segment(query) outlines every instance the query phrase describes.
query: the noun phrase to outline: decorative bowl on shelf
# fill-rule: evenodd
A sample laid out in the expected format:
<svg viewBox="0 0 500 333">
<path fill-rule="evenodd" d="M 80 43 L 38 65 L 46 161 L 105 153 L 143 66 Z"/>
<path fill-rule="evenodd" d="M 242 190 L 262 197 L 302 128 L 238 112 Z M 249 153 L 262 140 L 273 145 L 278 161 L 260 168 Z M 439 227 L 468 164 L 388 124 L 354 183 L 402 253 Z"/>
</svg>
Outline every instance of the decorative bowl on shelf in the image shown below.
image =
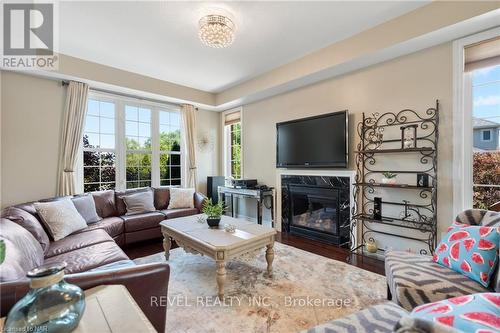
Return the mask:
<svg viewBox="0 0 500 333">
<path fill-rule="evenodd" d="M 381 182 L 382 184 L 386 184 L 393 185 L 397 183 L 396 177 L 398 175 L 392 172 L 387 171 L 382 173 L 383 177 L 381 178 Z"/>
<path fill-rule="evenodd" d="M 381 183 L 383 184 L 394 185 L 397 183 L 397 179 L 395 177 L 393 178 L 388 178 L 384 177 L 381 179 Z"/>
</svg>

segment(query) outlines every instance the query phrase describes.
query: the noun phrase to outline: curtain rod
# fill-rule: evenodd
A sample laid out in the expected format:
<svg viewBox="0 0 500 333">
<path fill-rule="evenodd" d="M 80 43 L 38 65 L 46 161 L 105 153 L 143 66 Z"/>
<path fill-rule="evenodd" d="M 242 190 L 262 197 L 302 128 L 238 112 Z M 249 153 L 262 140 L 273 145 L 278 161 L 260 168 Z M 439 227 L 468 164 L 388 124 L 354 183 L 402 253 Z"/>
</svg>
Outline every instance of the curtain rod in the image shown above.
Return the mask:
<svg viewBox="0 0 500 333">
<path fill-rule="evenodd" d="M 162 104 L 178 107 L 181 107 L 181 104 L 177 104 L 169 102 L 167 102 L 155 99 L 142 97 L 138 97 L 138 96 L 114 91 L 105 89 L 97 88 L 90 87 L 89 89 L 93 91 L 110 94 L 115 95 L 146 101 Z M 62 86 L 66 86 L 69 85 L 69 81 L 62 81 Z M 198 110 L 197 106 L 195 109 Z"/>
</svg>

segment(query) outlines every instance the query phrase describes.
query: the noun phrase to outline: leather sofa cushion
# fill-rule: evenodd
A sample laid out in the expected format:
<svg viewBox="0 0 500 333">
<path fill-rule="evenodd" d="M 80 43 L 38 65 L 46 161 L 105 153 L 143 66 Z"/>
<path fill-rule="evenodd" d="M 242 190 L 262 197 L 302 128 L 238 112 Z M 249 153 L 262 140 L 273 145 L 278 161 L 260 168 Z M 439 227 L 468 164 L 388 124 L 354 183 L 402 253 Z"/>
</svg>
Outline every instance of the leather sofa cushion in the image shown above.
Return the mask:
<svg viewBox="0 0 500 333">
<path fill-rule="evenodd" d="M 38 242 L 29 231 L 12 221 L 1 217 L 0 222 L 0 238 L 5 242 L 6 248 L 5 254 L 6 254 L 5 260 L 0 266 L 0 281 L 2 282 L 20 279 L 25 277 L 27 271 L 39 266 L 44 262 L 43 250 Z"/>
<path fill-rule="evenodd" d="M 137 242 L 141 242 L 147 240 L 155 239 L 159 239 L 163 237 L 162 235 L 160 226 L 157 227 L 148 229 L 147 229 L 126 233 L 124 235 L 126 244 L 131 244 Z"/>
<path fill-rule="evenodd" d="M 24 210 L 29 213 L 33 215 L 39 219 L 38 214 L 33 204 L 35 203 L 33 202 L 27 202 L 29 203 L 24 203 L 13 206 L 15 207 Z"/>
<path fill-rule="evenodd" d="M 97 213 L 101 218 L 104 218 L 118 215 L 116 210 L 115 197 L 115 190 L 106 190 L 104 191 L 99 191 L 91 193 L 94 199 Z"/>
<path fill-rule="evenodd" d="M 22 209 L 15 207 L 9 207 L 2 212 L 2 216 L 18 224 L 22 227 L 29 231 L 33 236 L 40 244 L 44 252 L 48 249 L 50 241 L 48 236 L 39 220 L 33 215 Z"/>
<path fill-rule="evenodd" d="M 157 188 L 153 188 L 154 194 L 154 204 L 157 210 L 160 210 L 167 209 L 170 199 L 170 192 L 169 187 L 161 187 Z"/>
<path fill-rule="evenodd" d="M 113 238 L 105 231 L 101 229 L 95 229 L 87 232 L 79 233 L 70 235 L 60 240 L 51 243 L 48 250 L 45 255 L 46 258 L 51 257 L 82 248 L 100 243 L 109 241 L 113 242 Z"/>
<path fill-rule="evenodd" d="M 129 195 L 142 192 L 146 192 L 150 190 L 150 188 L 140 188 L 136 189 L 131 189 L 123 191 L 116 191 L 115 194 L 115 198 L 117 213 L 120 216 L 124 215 L 128 212 L 127 211 L 126 205 L 123 199 L 123 196 Z"/>
<path fill-rule="evenodd" d="M 65 271 L 66 274 L 70 274 L 88 271 L 97 267 L 109 264 L 115 262 L 129 259 L 116 243 L 112 242 L 103 242 L 58 255 L 45 259 L 45 264 L 51 264 L 63 261 L 67 263 Z"/>
<path fill-rule="evenodd" d="M 78 233 L 90 231 L 98 229 L 102 229 L 108 233 L 112 237 L 116 237 L 124 232 L 124 222 L 122 218 L 118 217 L 107 217 L 96 223 L 91 224 L 84 229 Z"/>
<path fill-rule="evenodd" d="M 160 212 L 150 212 L 146 213 L 124 216 L 122 217 L 125 222 L 124 224 L 126 233 L 136 231 L 152 228 L 158 227 L 159 223 L 165 219 L 165 215 Z"/>
<path fill-rule="evenodd" d="M 121 247 L 123 247 L 125 244 L 125 234 L 120 234 L 120 235 L 113 237 L 113 239 L 117 244 L 118 245 Z"/>
<path fill-rule="evenodd" d="M 180 208 L 178 209 L 169 209 L 161 210 L 161 212 L 165 215 L 167 219 L 169 219 L 187 216 L 199 214 L 199 212 L 197 208 Z"/>
</svg>

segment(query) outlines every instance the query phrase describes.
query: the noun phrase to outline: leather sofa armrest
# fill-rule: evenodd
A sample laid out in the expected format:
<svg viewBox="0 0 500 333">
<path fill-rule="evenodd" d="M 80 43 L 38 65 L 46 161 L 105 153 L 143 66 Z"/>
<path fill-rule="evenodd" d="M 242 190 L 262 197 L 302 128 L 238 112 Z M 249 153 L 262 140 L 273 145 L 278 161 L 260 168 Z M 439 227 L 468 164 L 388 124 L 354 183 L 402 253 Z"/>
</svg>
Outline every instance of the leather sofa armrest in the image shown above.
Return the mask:
<svg viewBox="0 0 500 333">
<path fill-rule="evenodd" d="M 201 213 L 203 206 L 204 202 L 208 199 L 206 196 L 201 193 L 197 192 L 195 192 L 194 197 L 194 205 L 199 211 Z"/>
<path fill-rule="evenodd" d="M 170 266 L 166 263 L 154 263 L 119 269 L 106 271 L 98 271 L 73 274 L 65 276 L 65 281 L 79 286 L 85 290 L 101 285 L 105 285 L 120 284 L 125 286 L 148 319 L 158 332 L 165 332 L 166 311 L 168 284 L 170 272 Z M 6 316 L 8 312 L 18 300 L 24 296 L 29 289 L 29 280 L 25 279 L 0 284 L 1 304 L 0 308 L 1 316 Z"/>
</svg>

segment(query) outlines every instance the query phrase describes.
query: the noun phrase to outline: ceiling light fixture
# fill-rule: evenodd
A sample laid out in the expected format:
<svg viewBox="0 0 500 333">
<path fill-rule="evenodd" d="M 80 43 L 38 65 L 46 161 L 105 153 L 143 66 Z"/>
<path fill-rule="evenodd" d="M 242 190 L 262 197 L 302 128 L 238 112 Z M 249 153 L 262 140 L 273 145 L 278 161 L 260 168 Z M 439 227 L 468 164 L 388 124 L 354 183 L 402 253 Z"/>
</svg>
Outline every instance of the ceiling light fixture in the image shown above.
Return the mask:
<svg viewBox="0 0 500 333">
<path fill-rule="evenodd" d="M 211 14 L 202 17 L 199 21 L 199 37 L 202 42 L 206 45 L 210 47 L 217 48 L 223 48 L 227 47 L 231 45 L 234 39 L 234 34 L 236 26 L 233 21 L 228 17 L 224 15 L 216 14 Z"/>
</svg>

